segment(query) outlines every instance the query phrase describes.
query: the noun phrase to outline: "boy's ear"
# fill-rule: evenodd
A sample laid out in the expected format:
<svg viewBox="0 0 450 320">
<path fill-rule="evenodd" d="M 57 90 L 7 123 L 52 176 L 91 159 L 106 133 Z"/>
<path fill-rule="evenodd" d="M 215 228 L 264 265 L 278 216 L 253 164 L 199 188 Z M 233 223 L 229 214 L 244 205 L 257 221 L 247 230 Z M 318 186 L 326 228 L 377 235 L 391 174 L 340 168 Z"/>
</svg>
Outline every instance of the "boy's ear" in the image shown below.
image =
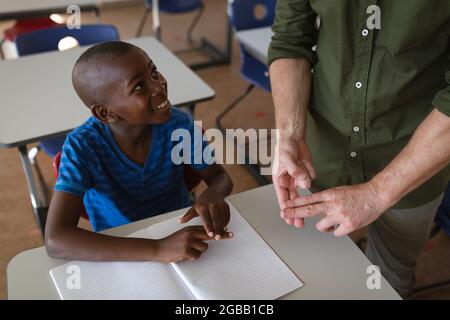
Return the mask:
<svg viewBox="0 0 450 320">
<path fill-rule="evenodd" d="M 97 104 L 93 104 L 95 105 L 90 106 L 90 108 L 92 115 L 96 117 L 97 119 L 106 124 L 109 124 L 114 123 L 118 121 L 118 117 L 108 109 L 105 106 Z"/>
</svg>

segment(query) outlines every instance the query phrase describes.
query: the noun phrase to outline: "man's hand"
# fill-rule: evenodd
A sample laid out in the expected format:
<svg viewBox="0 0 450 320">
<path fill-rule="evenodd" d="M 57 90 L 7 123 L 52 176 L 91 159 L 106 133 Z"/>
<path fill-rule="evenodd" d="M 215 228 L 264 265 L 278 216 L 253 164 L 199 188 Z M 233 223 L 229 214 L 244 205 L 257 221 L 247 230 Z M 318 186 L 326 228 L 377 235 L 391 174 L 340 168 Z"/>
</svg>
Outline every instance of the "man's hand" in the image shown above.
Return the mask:
<svg viewBox="0 0 450 320">
<path fill-rule="evenodd" d="M 333 230 L 336 237 L 340 237 L 348 234 L 371 223 L 389 208 L 380 196 L 380 193 L 372 182 L 368 182 L 359 185 L 338 187 L 326 190 L 310 195 L 299 197 L 295 199 L 286 201 L 281 213 L 282 217 L 286 219 L 311 217 L 320 214 L 326 215 L 316 225 L 317 229 L 322 232 L 332 231 L 334 226 L 339 226 Z"/>
<path fill-rule="evenodd" d="M 208 187 L 200 196 L 196 201 L 195 205 L 184 215 L 180 219 L 180 223 L 186 223 L 196 216 L 200 216 L 204 225 L 205 230 L 210 237 L 215 237 L 216 241 L 222 238 L 227 238 L 232 237 L 232 233 L 227 231 L 227 225 L 230 219 L 230 211 L 229 206 L 221 195 Z"/>
<path fill-rule="evenodd" d="M 275 150 L 275 154 L 273 170 L 273 181 L 280 207 L 284 209 L 286 201 L 295 199 L 299 197 L 297 190 L 297 186 L 306 189 L 311 187 L 311 182 L 316 176 L 315 170 L 313 166 L 310 153 L 306 144 L 302 138 L 297 140 L 280 135 Z M 295 225 L 300 228 L 304 226 L 304 222 L 303 218 L 285 218 L 286 223 Z"/>
</svg>

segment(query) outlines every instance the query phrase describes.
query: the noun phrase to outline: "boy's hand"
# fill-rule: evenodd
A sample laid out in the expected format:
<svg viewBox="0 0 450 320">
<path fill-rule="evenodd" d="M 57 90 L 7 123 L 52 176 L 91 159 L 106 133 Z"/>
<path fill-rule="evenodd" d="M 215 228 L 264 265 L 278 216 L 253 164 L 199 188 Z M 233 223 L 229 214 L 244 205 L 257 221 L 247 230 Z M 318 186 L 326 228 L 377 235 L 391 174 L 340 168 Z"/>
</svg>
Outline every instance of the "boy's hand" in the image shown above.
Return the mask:
<svg viewBox="0 0 450 320">
<path fill-rule="evenodd" d="M 195 260 L 199 258 L 203 252 L 207 251 L 208 244 L 203 241 L 212 239 L 207 234 L 203 226 L 188 226 L 166 237 L 156 241 L 155 250 L 155 254 L 156 260 L 166 263 L 177 262 L 185 260 Z"/>
<path fill-rule="evenodd" d="M 186 223 L 196 216 L 200 216 L 203 222 L 205 230 L 210 237 L 215 237 L 216 241 L 224 238 L 228 238 L 232 237 L 232 233 L 227 231 L 226 227 L 230 219 L 230 212 L 228 204 L 224 200 L 223 196 L 210 189 L 206 189 L 200 196 L 193 207 L 184 215 L 180 219 L 180 223 Z"/>
</svg>

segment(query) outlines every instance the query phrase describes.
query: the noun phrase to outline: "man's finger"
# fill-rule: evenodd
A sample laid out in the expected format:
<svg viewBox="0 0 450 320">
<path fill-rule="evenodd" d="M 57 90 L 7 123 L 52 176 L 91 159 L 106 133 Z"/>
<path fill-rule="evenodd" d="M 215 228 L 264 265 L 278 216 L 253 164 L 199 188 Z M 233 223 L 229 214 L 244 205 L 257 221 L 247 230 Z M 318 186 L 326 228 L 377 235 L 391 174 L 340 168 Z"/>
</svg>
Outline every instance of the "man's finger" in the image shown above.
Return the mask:
<svg viewBox="0 0 450 320">
<path fill-rule="evenodd" d="M 316 228 L 321 232 L 329 232 L 334 230 L 333 226 L 340 224 L 336 216 L 332 215 L 328 215 L 323 218 L 316 224 Z"/>
<path fill-rule="evenodd" d="M 294 225 L 295 221 L 295 219 L 284 219 L 286 223 L 290 225 Z"/>
<path fill-rule="evenodd" d="M 310 184 L 311 180 L 305 166 L 300 162 L 286 161 L 286 167 L 289 175 L 295 179 L 297 185 L 302 186 L 301 184 L 305 185 Z M 311 186 L 307 186 L 303 188 L 308 188 Z"/>
<path fill-rule="evenodd" d="M 289 188 L 289 200 L 292 200 L 298 198 L 300 196 L 297 190 L 297 188 L 294 179 L 290 179 Z"/>
<path fill-rule="evenodd" d="M 307 159 L 306 159 L 302 161 L 307 170 L 312 181 L 313 180 L 316 178 L 316 172 L 311 160 Z"/>
<path fill-rule="evenodd" d="M 321 192 L 315 193 L 308 195 L 301 196 L 295 199 L 289 200 L 284 202 L 284 207 L 281 209 L 285 209 L 298 207 L 310 205 L 327 201 L 329 197 L 326 190 Z"/>
<path fill-rule="evenodd" d="M 299 228 L 303 228 L 304 226 L 304 219 L 302 218 L 298 219 L 294 219 L 294 223 L 295 227 Z"/>
<path fill-rule="evenodd" d="M 198 216 L 197 212 L 194 207 L 191 207 L 184 215 L 180 217 L 179 222 L 181 223 L 185 223 L 189 221 L 193 218 L 197 216 Z"/>
<path fill-rule="evenodd" d="M 334 235 L 337 237 L 342 237 L 349 234 L 350 232 L 354 231 L 354 230 L 350 228 L 347 224 L 343 223 L 345 224 L 340 224 L 336 230 L 335 228 Z"/>
<path fill-rule="evenodd" d="M 287 177 L 274 177 L 274 180 L 273 180 L 276 193 L 280 207 L 281 208 L 286 201 L 289 200 L 289 191 L 287 186 L 282 185 L 280 180 Z"/>
<path fill-rule="evenodd" d="M 328 208 L 328 204 L 324 203 L 319 203 L 317 204 L 304 206 L 292 208 L 283 209 L 282 214 L 283 218 L 292 219 L 296 219 L 315 216 L 316 215 L 326 213 Z"/>
</svg>

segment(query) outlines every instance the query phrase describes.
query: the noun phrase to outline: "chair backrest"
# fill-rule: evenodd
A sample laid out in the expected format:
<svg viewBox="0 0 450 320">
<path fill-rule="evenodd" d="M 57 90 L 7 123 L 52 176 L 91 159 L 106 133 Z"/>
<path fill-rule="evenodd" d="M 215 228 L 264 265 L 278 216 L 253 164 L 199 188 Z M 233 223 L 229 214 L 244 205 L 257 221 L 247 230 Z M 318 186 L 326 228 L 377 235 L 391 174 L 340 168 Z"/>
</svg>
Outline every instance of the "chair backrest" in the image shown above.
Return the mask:
<svg viewBox="0 0 450 320">
<path fill-rule="evenodd" d="M 275 10 L 276 0 L 229 0 L 228 13 L 230 18 L 230 22 L 235 30 L 238 31 L 255 28 L 271 26 L 273 23 L 275 15 Z"/>
<path fill-rule="evenodd" d="M 202 6 L 202 0 L 161 0 L 163 1 L 159 1 L 159 9 L 161 12 L 170 13 L 175 13 L 173 14 L 180 13 L 189 12 L 195 10 L 196 10 Z M 152 4 L 152 0 L 146 0 L 146 3 L 147 7 L 151 8 Z"/>
<path fill-rule="evenodd" d="M 43 18 L 33 18 L 21 20 L 17 20 L 13 26 L 9 28 L 4 31 L 4 38 L 9 41 L 14 42 L 18 36 L 24 33 L 33 31 L 41 29 L 54 27 L 59 25 L 53 21 L 48 17 Z"/>
<path fill-rule="evenodd" d="M 55 27 L 47 28 L 25 33 L 20 35 L 16 39 L 16 44 L 19 56 L 55 50 L 58 50 L 59 43 L 63 38 L 70 37 L 75 38 L 80 46 L 93 44 L 102 42 L 118 40 L 119 36 L 117 29 L 111 25 L 104 25 L 97 24 L 93 25 L 82 25 L 80 29 L 68 29 L 67 26 Z"/>
</svg>

